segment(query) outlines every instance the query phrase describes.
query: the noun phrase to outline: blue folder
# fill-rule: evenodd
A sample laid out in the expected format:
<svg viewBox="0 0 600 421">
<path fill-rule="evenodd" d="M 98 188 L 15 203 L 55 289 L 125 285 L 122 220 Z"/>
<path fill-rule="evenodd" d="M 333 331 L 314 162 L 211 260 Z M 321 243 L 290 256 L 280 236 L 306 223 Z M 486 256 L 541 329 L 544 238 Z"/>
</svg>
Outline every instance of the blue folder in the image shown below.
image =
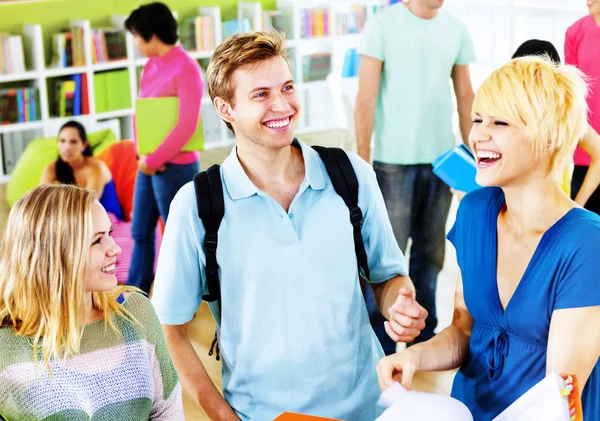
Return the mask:
<svg viewBox="0 0 600 421">
<path fill-rule="evenodd" d="M 462 144 L 455 147 L 449 151 L 443 154 L 432 163 L 434 173 L 449 186 L 454 189 L 459 191 L 470 192 L 480 187 L 475 181 L 477 169 L 475 160 L 469 148 L 466 145 Z"/>
</svg>

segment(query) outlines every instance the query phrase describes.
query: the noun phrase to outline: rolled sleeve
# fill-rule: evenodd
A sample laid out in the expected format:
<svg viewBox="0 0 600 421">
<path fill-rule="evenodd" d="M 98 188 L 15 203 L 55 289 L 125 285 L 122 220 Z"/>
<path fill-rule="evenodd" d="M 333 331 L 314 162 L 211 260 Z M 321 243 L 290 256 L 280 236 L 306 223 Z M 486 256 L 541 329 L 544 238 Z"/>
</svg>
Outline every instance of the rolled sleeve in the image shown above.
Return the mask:
<svg viewBox="0 0 600 421">
<path fill-rule="evenodd" d="M 155 279 L 152 301 L 161 323 L 169 325 L 179 325 L 190 321 L 193 317 L 202 301 L 202 296 L 206 294 L 204 259 L 203 252 L 199 245 L 204 235 L 204 230 L 197 213 L 194 188 L 193 183 L 188 183 L 180 189 L 171 204 L 170 211 L 161 247 Z"/>
<path fill-rule="evenodd" d="M 363 224 L 361 229 L 369 266 L 371 283 L 379 283 L 384 282 L 398 275 L 409 276 L 404 256 L 398 245 L 394 235 L 382 194 L 379 187 L 372 167 L 355 153 L 348 153 L 359 182 L 359 206 L 363 213 Z"/>
</svg>

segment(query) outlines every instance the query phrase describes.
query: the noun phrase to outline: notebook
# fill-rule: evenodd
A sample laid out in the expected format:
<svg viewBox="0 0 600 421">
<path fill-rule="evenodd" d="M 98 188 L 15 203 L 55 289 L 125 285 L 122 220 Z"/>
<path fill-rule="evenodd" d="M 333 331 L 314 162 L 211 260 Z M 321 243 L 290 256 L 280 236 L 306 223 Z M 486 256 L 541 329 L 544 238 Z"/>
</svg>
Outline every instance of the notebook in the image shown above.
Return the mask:
<svg viewBox="0 0 600 421">
<path fill-rule="evenodd" d="M 153 153 L 165 139 L 175 125 L 178 119 L 178 97 L 162 97 L 160 98 L 141 98 L 136 100 L 136 133 L 138 153 L 142 155 L 147 155 Z M 201 115 L 199 117 L 198 128 L 189 141 L 182 149 L 182 151 L 198 151 L 203 150 L 203 132 Z"/>
<path fill-rule="evenodd" d="M 476 166 L 476 162 L 469 148 L 465 145 L 461 144 L 440 156 L 432 164 L 434 173 L 451 188 L 468 193 L 480 187 L 475 180 L 477 170 Z"/>
<path fill-rule="evenodd" d="M 555 373 L 551 373 L 530 389 L 500 414 L 492 421 L 533 421 L 537 420 L 550 421 L 582 421 L 583 418 L 579 387 L 576 376 L 564 376 L 562 377 Z"/>
</svg>

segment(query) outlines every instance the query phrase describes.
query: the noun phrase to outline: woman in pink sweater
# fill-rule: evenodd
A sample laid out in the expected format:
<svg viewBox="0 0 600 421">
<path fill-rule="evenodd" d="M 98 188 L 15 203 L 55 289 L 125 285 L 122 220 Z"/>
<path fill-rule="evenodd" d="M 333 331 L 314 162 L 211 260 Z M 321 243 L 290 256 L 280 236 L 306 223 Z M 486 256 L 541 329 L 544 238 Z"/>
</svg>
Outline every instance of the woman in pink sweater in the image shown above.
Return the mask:
<svg viewBox="0 0 600 421">
<path fill-rule="evenodd" d="M 596 132 L 600 133 L 600 0 L 587 0 L 589 14 L 576 22 L 567 30 L 564 45 L 565 63 L 577 66 L 589 79 L 589 92 L 587 100 L 589 112 L 588 117 L 589 124 L 593 127 Z M 579 192 L 586 187 L 583 181 L 590 167 L 590 156 L 578 147 L 574 156 L 575 167 L 572 180 L 572 197 L 585 195 L 588 197 L 585 208 L 600 215 L 600 189 Z"/>
<path fill-rule="evenodd" d="M 137 47 L 149 59 L 143 69 L 140 83 L 139 98 L 164 97 L 178 97 L 178 121 L 159 147 L 151 155 L 139 157 L 139 170 L 136 181 L 133 206 L 132 227 L 132 236 L 134 240 L 132 262 L 127 283 L 149 292 L 154 275 L 153 270 L 155 255 L 154 234 L 159 215 L 166 223 L 171 201 L 182 186 L 193 179 L 199 168 L 197 152 L 182 152 L 181 150 L 197 129 L 204 85 L 199 64 L 177 45 L 177 23 L 168 7 L 161 3 L 152 3 L 141 6 L 132 12 L 125 23 L 127 29 L 134 35 Z"/>
</svg>

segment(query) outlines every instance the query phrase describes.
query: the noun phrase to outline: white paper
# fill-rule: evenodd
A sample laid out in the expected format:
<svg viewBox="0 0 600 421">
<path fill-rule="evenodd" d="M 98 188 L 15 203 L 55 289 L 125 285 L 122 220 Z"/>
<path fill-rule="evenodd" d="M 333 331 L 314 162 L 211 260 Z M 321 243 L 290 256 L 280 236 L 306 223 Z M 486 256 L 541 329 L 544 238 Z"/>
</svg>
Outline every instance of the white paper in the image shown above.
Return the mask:
<svg viewBox="0 0 600 421">
<path fill-rule="evenodd" d="M 473 417 L 467 407 L 461 402 L 455 399 L 445 395 L 426 393 L 414 391 L 408 391 L 399 383 L 395 383 L 383 393 L 378 403 L 380 405 L 389 407 L 376 421 L 412 421 L 416 420 L 423 421 L 473 421 Z"/>
<path fill-rule="evenodd" d="M 562 378 L 556 373 L 551 373 L 524 394 L 492 421 L 536 421 L 540 420 L 549 421 L 569 421 L 568 404 L 567 398 L 561 394 L 563 382 Z"/>
</svg>

